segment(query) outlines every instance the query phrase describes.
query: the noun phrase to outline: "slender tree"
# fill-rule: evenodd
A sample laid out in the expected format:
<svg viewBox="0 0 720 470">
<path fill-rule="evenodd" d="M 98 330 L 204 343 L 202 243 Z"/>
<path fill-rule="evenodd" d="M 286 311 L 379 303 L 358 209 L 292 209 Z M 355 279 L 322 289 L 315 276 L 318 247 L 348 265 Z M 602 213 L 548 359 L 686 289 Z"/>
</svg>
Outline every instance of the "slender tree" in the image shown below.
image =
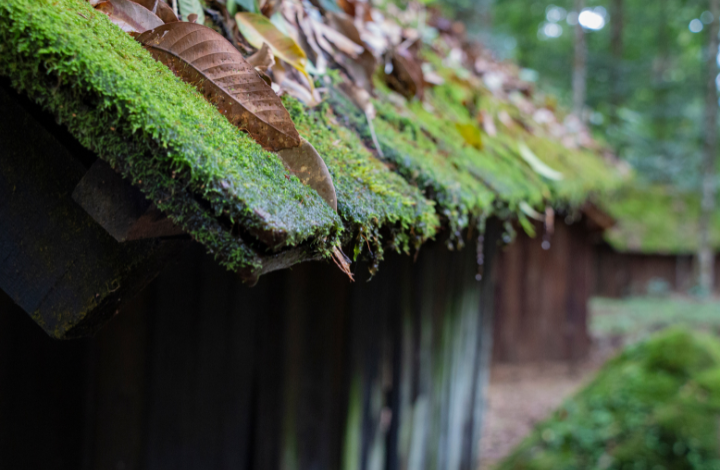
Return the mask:
<svg viewBox="0 0 720 470">
<path fill-rule="evenodd" d="M 624 0 L 612 0 L 611 5 L 611 51 L 612 61 L 610 73 L 611 80 L 610 95 L 611 112 L 610 117 L 612 124 L 618 124 L 618 109 L 623 105 L 622 80 L 624 45 Z"/>
<path fill-rule="evenodd" d="M 670 125 L 671 109 L 668 105 L 668 101 L 671 89 L 671 85 L 666 79 L 666 73 L 670 67 L 671 63 L 671 40 L 670 25 L 668 18 L 670 6 L 668 0 L 657 0 L 656 5 L 658 12 L 656 35 L 657 54 L 653 65 L 654 73 L 653 85 L 654 91 L 654 109 L 652 113 L 652 117 L 654 136 L 657 142 L 663 143 L 670 139 Z"/>
<path fill-rule="evenodd" d="M 574 52 L 573 75 L 572 83 L 573 89 L 573 113 L 580 119 L 582 119 L 586 96 L 586 78 L 587 68 L 586 64 L 587 48 L 585 34 L 582 26 L 579 20 L 579 16 L 584 7 L 584 0 L 575 0 L 575 10 L 578 16 L 574 31 L 575 37 Z"/>
<path fill-rule="evenodd" d="M 710 228 L 712 215 L 715 209 L 716 191 L 717 126 L 718 122 L 718 97 L 716 85 L 716 78 L 718 74 L 717 56 L 718 52 L 718 35 L 720 28 L 720 0 L 710 0 L 710 11 L 713 17 L 712 22 L 708 28 L 709 39 L 706 61 L 707 66 L 704 141 L 704 148 L 702 166 L 702 193 L 701 214 L 699 224 L 699 233 L 700 237 L 698 253 L 699 285 L 703 293 L 711 293 L 714 282 L 714 252 L 710 242 Z"/>
</svg>

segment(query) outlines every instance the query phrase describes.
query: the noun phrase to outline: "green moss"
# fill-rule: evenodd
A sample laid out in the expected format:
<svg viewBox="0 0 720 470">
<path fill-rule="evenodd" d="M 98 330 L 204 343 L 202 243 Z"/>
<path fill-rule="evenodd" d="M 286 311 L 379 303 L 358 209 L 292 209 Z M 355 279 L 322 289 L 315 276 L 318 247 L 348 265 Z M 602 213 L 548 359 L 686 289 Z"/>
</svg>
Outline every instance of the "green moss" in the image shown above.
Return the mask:
<svg viewBox="0 0 720 470">
<path fill-rule="evenodd" d="M 447 152 L 427 139 L 420 128 L 410 119 L 403 116 L 381 102 L 376 100 L 378 115 L 373 121 L 378 140 L 387 164 L 408 181 L 420 189 L 426 196 L 437 203 L 436 210 L 448 225 L 452 235 L 459 239 L 459 231 L 468 225 L 473 216 L 478 216 L 490 211 L 494 195 L 484 184 L 465 172 L 459 171 L 448 156 Z M 375 149 L 370 128 L 364 115 L 352 103 L 335 93 L 332 97 L 332 105 L 340 123 L 358 133 L 367 147 Z"/>
<path fill-rule="evenodd" d="M 530 122 L 533 116 L 523 116 L 517 107 L 494 97 L 482 85 L 459 78 L 455 70 L 444 67 L 438 58 L 428 51 L 431 60 L 445 79 L 444 85 L 426 89 L 424 101 L 405 102 L 381 83 L 376 83 L 377 98 L 373 102 L 377 111 L 374 125 L 385 159 L 398 173 L 424 191 L 427 197 L 437 202 L 437 210 L 458 240 L 461 230 L 475 220 L 482 220 L 491 213 L 505 219 L 516 214 L 520 217 L 519 205 L 522 201 L 541 210 L 547 204 L 564 207 L 580 205 L 595 193 L 605 193 L 621 182 L 617 172 L 596 153 L 582 149 L 568 149 L 555 138 L 546 134 L 541 128 L 528 130 L 519 125 L 508 128 L 498 123 L 498 134 L 493 136 L 481 132 L 482 145 L 467 143 L 460 129 L 478 127 L 477 116 L 480 109 L 491 111 L 495 116 L 501 110 L 507 112 L 519 122 Z M 334 97 L 333 105 L 344 124 L 358 132 L 369 148 L 374 147 L 365 116 L 340 97 Z M 521 142 L 528 146 L 541 160 L 565 176 L 561 181 L 552 181 L 535 172 L 520 155 L 519 146 Z"/>
<path fill-rule="evenodd" d="M 110 23 L 106 16 L 96 12 L 83 0 L 10 0 L 0 4 L 0 74 L 10 77 L 12 84 L 55 115 L 81 143 L 95 152 L 134 183 L 165 212 L 230 269 L 257 269 L 261 265 L 256 251 L 275 251 L 287 246 L 311 243 L 324 252 L 335 243 L 342 228 L 340 220 L 315 192 L 304 186 L 295 178 L 287 178 L 284 167 L 275 155 L 264 151 L 248 136 L 232 126 L 192 88 L 179 80 L 164 66 L 156 62 L 129 36 Z M 233 231 L 234 226 L 242 228 L 242 237 Z"/>
<path fill-rule="evenodd" d="M 565 403 L 551 418 L 537 426 L 532 435 L 523 442 L 511 456 L 499 465 L 499 469 L 580 469 L 595 468 L 618 469 L 632 468 L 697 469 L 720 469 L 720 404 L 715 397 L 720 396 L 720 342 L 715 338 L 677 328 L 663 331 L 643 343 L 629 348 L 602 369 L 595 380 L 576 396 Z"/>
<path fill-rule="evenodd" d="M 576 205 L 581 204 L 593 193 L 603 193 L 617 186 L 621 180 L 616 172 L 598 153 L 581 148 L 569 149 L 542 127 L 534 122 L 533 116 L 524 114 L 512 102 L 499 99 L 478 83 L 458 77 L 457 71 L 444 66 L 434 53 L 425 50 L 424 56 L 432 62 L 445 80 L 444 84 L 429 90 L 426 100 L 432 107 L 423 121 L 427 126 L 434 122 L 438 128 L 434 133 L 437 137 L 444 137 L 448 142 L 462 144 L 463 140 L 454 127 L 454 123 L 477 123 L 478 112 L 484 110 L 494 117 L 504 111 L 517 123 L 509 128 L 496 120 L 498 136 L 483 135 L 485 147 L 482 151 L 466 145 L 460 148 L 466 155 L 465 159 L 480 171 L 498 193 L 500 198 L 512 206 L 522 200 L 534 206 L 542 200 L 551 204 Z M 558 181 L 548 180 L 535 173 L 519 154 L 518 145 L 521 141 L 525 143 L 545 164 L 563 174 L 563 179 Z M 415 104 L 415 111 L 422 106 Z M 435 119 L 440 115 L 444 119 Z"/>
<path fill-rule="evenodd" d="M 371 152 L 375 145 L 365 116 L 344 98 L 332 95 L 333 112 L 326 107 L 311 112 L 289 99 L 285 99 L 297 126 L 325 158 L 337 188 L 339 216 L 331 211 L 316 193 L 288 174 L 276 155 L 264 151 L 248 136 L 232 126 L 190 86 L 185 84 L 83 0 L 9 0 L 0 4 L 0 74 L 10 77 L 14 87 L 30 96 L 63 123 L 82 144 L 91 149 L 137 186 L 164 211 L 230 269 L 260 270 L 263 255 L 301 244 L 326 254 L 342 240 L 354 242 L 357 258 L 366 247 L 377 263 L 382 257 L 383 245 L 405 252 L 434 236 L 441 222 L 448 225 L 452 239 L 461 242 L 460 230 L 474 224 L 480 226 L 489 214 L 510 218 L 522 201 L 539 208 L 546 202 L 581 203 L 589 193 L 601 189 L 614 178 L 601 160 L 590 152 L 570 151 L 546 136 L 514 134 L 510 131 L 496 137 L 484 136 L 482 149 L 464 143 L 456 124 L 475 123 L 474 106 L 505 106 L 458 79 L 428 91 L 427 103 L 394 104 L 389 91 L 380 87 L 375 128 L 386 161 L 380 163 Z M 522 139 L 548 164 L 567 175 L 563 182 L 549 182 L 534 172 L 518 155 L 517 145 Z M 452 71 L 443 68 L 442 73 L 452 77 Z"/>
<path fill-rule="evenodd" d="M 339 124 L 330 107 L 326 105 L 313 109 L 308 109 L 292 98 L 285 97 L 284 101 L 300 133 L 310 141 L 323 157 L 332 175 L 338 198 L 338 211 L 348 228 L 347 233 L 354 238 L 355 258 L 367 247 L 371 256 L 377 263 L 382 257 L 383 245 L 380 241 L 384 233 L 389 239 L 384 241 L 394 250 L 407 253 L 411 248 L 418 249 L 425 240 L 434 236 L 439 225 L 433 203 L 425 198 L 417 188 L 410 185 L 397 174 L 391 171 L 371 154 L 357 135 Z"/>
<path fill-rule="evenodd" d="M 603 199 L 603 206 L 617 221 L 617 225 L 606 234 L 606 239 L 616 249 L 622 251 L 675 254 L 680 253 L 692 253 L 697 249 L 698 239 L 698 221 L 700 213 L 700 202 L 699 195 L 680 192 L 672 188 L 661 186 L 641 186 L 636 181 L 633 186 L 627 185 Z M 713 217 L 711 232 L 711 243 L 716 248 L 720 248 L 720 212 Z"/>
</svg>

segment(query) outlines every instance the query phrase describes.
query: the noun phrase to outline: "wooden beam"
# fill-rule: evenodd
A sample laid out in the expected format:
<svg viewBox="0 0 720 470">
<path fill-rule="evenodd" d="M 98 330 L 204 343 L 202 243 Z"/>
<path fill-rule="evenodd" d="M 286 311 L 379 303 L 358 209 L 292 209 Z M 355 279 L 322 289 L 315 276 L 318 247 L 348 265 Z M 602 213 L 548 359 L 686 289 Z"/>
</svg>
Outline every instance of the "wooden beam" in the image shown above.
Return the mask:
<svg viewBox="0 0 720 470">
<path fill-rule="evenodd" d="M 186 244 L 182 241 L 140 240 L 119 244 L 72 199 L 72 192 L 87 172 L 83 162 L 77 159 L 60 142 L 67 137 L 67 131 L 53 123 L 50 127 L 40 124 L 44 112 L 0 82 L 0 148 L 3 154 L 0 169 L 0 287 L 52 337 L 64 339 L 92 334 L 117 312 L 120 302 L 133 296 L 155 277 L 163 265 Z"/>
<path fill-rule="evenodd" d="M 106 163 L 102 160 L 98 159 L 80 181 L 73 191 L 72 198 L 102 227 L 119 242 L 152 238 L 180 235 L 184 232 L 175 225 L 152 203 L 134 186 L 125 180 Z"/>
</svg>

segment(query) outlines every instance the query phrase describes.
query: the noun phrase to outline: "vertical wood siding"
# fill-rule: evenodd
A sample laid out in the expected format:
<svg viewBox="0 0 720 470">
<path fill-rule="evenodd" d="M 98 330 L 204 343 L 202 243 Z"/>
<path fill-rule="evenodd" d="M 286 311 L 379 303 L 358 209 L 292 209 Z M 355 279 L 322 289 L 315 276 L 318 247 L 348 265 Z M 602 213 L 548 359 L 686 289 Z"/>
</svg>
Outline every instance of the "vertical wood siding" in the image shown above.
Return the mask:
<svg viewBox="0 0 720 470">
<path fill-rule="evenodd" d="M 576 360 L 588 355 L 590 340 L 587 330 L 587 304 L 594 285 L 594 235 L 582 221 L 571 225 L 558 223 L 550 240 L 552 244 L 548 250 L 542 249 L 542 237 L 531 238 L 519 230 L 515 241 L 502 250 L 497 261 L 493 360 L 497 362 L 527 362 L 561 360 Z"/>
<path fill-rule="evenodd" d="M 615 298 L 637 295 L 647 295 L 650 281 L 663 280 L 673 292 L 685 293 L 693 287 L 696 281 L 695 272 L 695 257 L 691 254 L 666 255 L 658 254 L 620 253 L 615 251 L 607 245 L 602 245 L 597 251 L 595 268 L 597 272 L 593 295 Z M 716 276 L 715 285 L 715 292 L 720 292 L 720 276 Z M 715 257 L 716 272 L 720 272 L 720 257 Z"/>
<path fill-rule="evenodd" d="M 265 276 L 255 288 L 247 288 L 198 250 L 192 250 L 165 271 L 92 340 L 51 341 L 19 308 L 0 292 L 0 469 L 145 469 L 454 470 L 475 468 L 490 348 L 493 286 L 489 279 L 476 281 L 476 256 L 472 249 L 451 253 L 438 243 L 422 249 L 415 263 L 411 257 L 389 256 L 375 280 L 351 284 L 332 266 L 316 262 Z M 498 230 L 491 224 L 485 259 L 491 262 Z"/>
</svg>

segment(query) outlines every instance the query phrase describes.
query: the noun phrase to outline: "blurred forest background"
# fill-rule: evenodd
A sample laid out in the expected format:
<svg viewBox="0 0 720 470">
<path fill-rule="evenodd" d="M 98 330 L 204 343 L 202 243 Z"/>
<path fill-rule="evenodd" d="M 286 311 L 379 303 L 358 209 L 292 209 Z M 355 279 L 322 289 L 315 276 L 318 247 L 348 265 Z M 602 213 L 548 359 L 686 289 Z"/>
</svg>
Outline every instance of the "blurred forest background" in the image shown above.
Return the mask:
<svg viewBox="0 0 720 470">
<path fill-rule="evenodd" d="M 643 181 L 671 184 L 683 191 L 695 191 L 700 187 L 705 97 L 705 55 L 708 39 L 704 31 L 713 18 L 706 0 L 660 0 L 653 2 L 638 0 L 587 0 L 582 7 L 589 11 L 584 29 L 587 46 L 587 91 L 584 116 L 602 138 L 615 148 L 620 156 L 632 164 Z M 572 85 L 575 38 L 574 27 L 578 20 L 574 0 L 443 0 L 437 4 L 449 14 L 466 22 L 469 34 L 481 38 L 500 58 L 514 60 L 524 68 L 523 78 L 536 83 L 539 88 L 555 96 L 567 107 L 572 107 Z"/>
<path fill-rule="evenodd" d="M 697 254 L 697 283 L 691 292 L 704 296 L 712 291 L 712 261 L 717 244 L 713 239 L 713 217 L 717 220 L 717 122 L 720 57 L 717 30 L 720 2 L 713 0 L 437 0 L 431 4 L 466 25 L 468 34 L 489 47 L 498 58 L 514 61 L 522 68 L 521 76 L 547 95 L 548 104 L 570 109 L 593 129 L 595 137 L 613 148 L 617 156 L 632 166 L 635 215 L 643 212 L 643 224 L 651 220 L 654 233 L 644 238 L 666 239 L 655 246 L 692 246 Z M 717 300 L 703 303 L 687 297 L 667 298 L 667 288 L 654 294 L 649 286 L 646 298 L 592 300 L 590 330 L 595 342 L 597 364 L 583 364 L 580 373 L 538 366 L 495 368 L 490 391 L 491 412 L 483 444 L 484 469 L 506 457 L 496 468 L 509 469 L 592 468 L 719 468 L 716 419 L 717 407 L 704 399 L 689 400 L 691 387 L 713 396 L 720 388 L 717 370 L 700 372 L 699 359 L 688 352 L 706 340 L 668 327 L 679 326 L 716 335 L 720 330 L 720 304 Z M 657 381 L 671 377 L 679 381 L 672 393 L 663 393 Z M 653 359 L 655 347 L 674 362 L 672 368 Z M 717 344 L 695 348 L 716 358 Z M 627 346 L 622 355 L 605 363 L 620 346 Z M 689 235 L 686 240 L 667 241 L 678 234 Z M 529 433 L 519 446 L 510 451 L 524 433 Z M 684 201 L 680 210 L 669 209 Z M 670 228 L 691 225 L 680 231 Z M 710 436 L 708 443 L 697 436 Z M 516 403 L 534 404 L 519 408 Z M 646 399 L 633 402 L 640 394 Z"/>
<path fill-rule="evenodd" d="M 697 224 L 699 263 L 698 293 L 709 293 L 712 282 L 711 261 L 711 216 L 716 206 L 716 178 L 717 91 L 720 81 L 717 77 L 717 36 L 709 33 L 716 25 L 713 0 L 660 0 L 652 2 L 637 0 L 438 0 L 432 3 L 447 15 L 464 21 L 470 35 L 480 39 L 500 58 L 513 60 L 523 68 L 522 76 L 568 109 L 573 109 L 594 129 L 596 138 L 609 144 L 620 158 L 631 164 L 635 171 L 635 185 L 641 191 L 670 193 L 678 198 L 692 198 L 701 209 L 691 220 L 673 220 L 672 214 L 655 214 L 669 224 Z"/>
</svg>

